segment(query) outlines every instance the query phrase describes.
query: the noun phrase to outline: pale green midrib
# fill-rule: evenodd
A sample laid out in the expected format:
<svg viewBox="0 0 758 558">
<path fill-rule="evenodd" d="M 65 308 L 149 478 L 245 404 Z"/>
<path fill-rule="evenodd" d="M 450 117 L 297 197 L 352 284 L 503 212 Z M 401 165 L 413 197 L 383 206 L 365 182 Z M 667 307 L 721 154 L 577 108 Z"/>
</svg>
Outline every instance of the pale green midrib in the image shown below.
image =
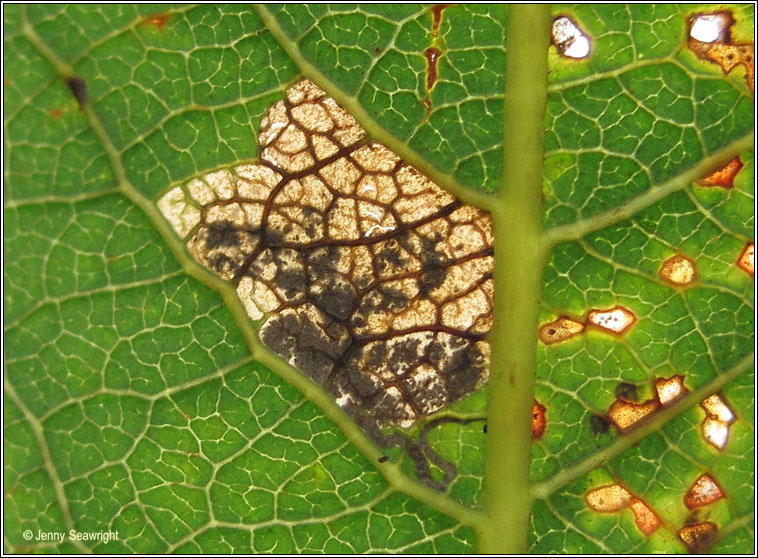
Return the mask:
<svg viewBox="0 0 758 558">
<path fill-rule="evenodd" d="M 754 132 L 751 131 L 702 159 L 695 165 L 663 183 L 656 185 L 651 185 L 648 190 L 620 206 L 568 224 L 555 226 L 546 230 L 543 236 L 543 241 L 548 248 L 560 243 L 579 239 L 586 235 L 622 221 L 632 216 L 677 191 L 684 189 L 713 170 L 723 166 L 741 153 L 754 146 Z"/>
<path fill-rule="evenodd" d="M 182 240 L 178 237 L 152 201 L 141 194 L 128 180 L 120 156 L 89 103 L 83 103 L 81 112 L 100 141 L 110 163 L 119 190 L 144 212 L 163 238 L 186 273 L 221 294 L 245 340 L 251 355 L 287 382 L 295 387 L 309 400 L 319 407 L 381 474 L 392 488 L 454 518 L 464 526 L 478 526 L 482 516 L 480 511 L 463 505 L 441 493 L 417 481 L 412 480 L 402 472 L 400 464 L 378 461 L 384 454 L 350 417 L 329 397 L 323 389 L 280 358 L 274 355 L 262 345 L 232 285 L 213 274 L 193 259 Z M 72 68 L 64 62 L 39 38 L 26 21 L 23 27 L 26 36 L 63 78 L 74 76 Z"/>
<path fill-rule="evenodd" d="M 497 205 L 493 209 L 495 267 L 494 272 L 495 293 L 492 330 L 490 336 L 491 355 L 487 417 L 487 437 L 484 476 L 484 509 L 488 519 L 477 532 L 478 552 L 519 554 L 528 551 L 532 498 L 529 490 L 532 437 L 532 413 L 537 360 L 537 330 L 543 274 L 547 254 L 540 241 L 545 114 L 547 99 L 547 49 L 551 17 L 549 5 L 512 5 L 509 9 L 507 28 L 506 90 L 504 112 L 504 171 Z"/>
<path fill-rule="evenodd" d="M 694 406 L 707 397 L 721 390 L 725 385 L 754 367 L 754 352 L 742 359 L 738 364 L 709 383 L 689 393 L 671 405 L 657 412 L 640 426 L 618 437 L 612 444 L 572 466 L 564 468 L 557 474 L 551 478 L 532 485 L 532 494 L 534 498 L 543 499 L 547 498 L 557 490 L 611 459 L 649 435 L 659 430 L 661 426 L 676 416 Z"/>
<path fill-rule="evenodd" d="M 485 210 L 490 210 L 496 202 L 493 196 L 467 187 L 460 183 L 452 174 L 443 172 L 431 164 L 407 143 L 400 140 L 379 124 L 367 111 L 356 97 L 350 95 L 334 84 L 313 64 L 307 60 L 265 6 L 256 3 L 257 11 L 267 28 L 287 54 L 295 63 L 304 75 L 323 89 L 355 118 L 372 138 L 389 148 L 405 161 L 421 171 L 437 184 L 466 203 Z"/>
<path fill-rule="evenodd" d="M 56 496 L 67 531 L 74 530 L 75 528 L 62 483 L 59 477 L 46 443 L 43 430 L 39 421 L 29 410 L 23 402 L 8 379 L 7 370 L 4 369 L 4 391 L 22 414 L 32 430 L 36 442 L 40 450 L 44 468 L 53 486 Z M 81 551 L 87 553 L 93 552 L 81 541 L 73 540 L 73 544 Z"/>
</svg>

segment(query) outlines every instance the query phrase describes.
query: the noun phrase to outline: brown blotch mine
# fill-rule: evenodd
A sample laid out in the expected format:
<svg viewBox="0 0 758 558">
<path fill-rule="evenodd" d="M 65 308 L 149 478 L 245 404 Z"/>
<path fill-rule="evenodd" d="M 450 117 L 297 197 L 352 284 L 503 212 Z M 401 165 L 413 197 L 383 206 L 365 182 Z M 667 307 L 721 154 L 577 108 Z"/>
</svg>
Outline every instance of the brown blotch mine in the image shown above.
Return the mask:
<svg viewBox="0 0 758 558">
<path fill-rule="evenodd" d="M 588 313 L 588 323 L 593 325 L 608 332 L 620 335 L 626 332 L 637 319 L 632 312 L 620 305 L 608 310 L 593 310 Z"/>
<path fill-rule="evenodd" d="M 585 495 L 585 499 L 591 510 L 601 513 L 615 513 L 629 507 L 634 514 L 637 527 L 647 536 L 653 533 L 661 524 L 657 516 L 642 500 L 632 494 L 625 488 L 619 484 L 598 487 L 590 491 Z"/>
<path fill-rule="evenodd" d="M 656 515 L 648 506 L 636 497 L 630 504 L 630 506 L 635 516 L 636 525 L 644 534 L 649 536 L 651 534 L 662 524 Z"/>
<path fill-rule="evenodd" d="M 583 324 L 565 316 L 562 316 L 552 322 L 546 324 L 541 327 L 539 333 L 541 342 L 547 345 L 565 341 L 583 332 L 585 328 Z"/>
<path fill-rule="evenodd" d="M 683 255 L 677 254 L 666 260 L 659 271 L 659 275 L 670 283 L 677 286 L 684 286 L 693 283 L 697 278 L 697 271 L 694 262 Z"/>
<path fill-rule="evenodd" d="M 710 475 L 705 474 L 698 478 L 690 489 L 685 497 L 685 503 L 687 507 L 691 509 L 708 505 L 724 497 L 722 490 Z"/>
<path fill-rule="evenodd" d="M 737 265 L 751 276 L 754 276 L 754 243 L 750 241 L 745 247 L 740 255 L 738 260 Z"/>
<path fill-rule="evenodd" d="M 708 548 L 718 534 L 718 528 L 716 524 L 712 522 L 703 522 L 684 526 L 678 533 L 680 538 L 692 553 L 702 553 Z"/>
<path fill-rule="evenodd" d="M 718 38 L 711 42 L 703 42 L 689 35 L 688 43 L 690 48 L 700 59 L 718 64 L 726 75 L 739 65 L 744 66 L 746 73 L 745 79 L 750 91 L 754 92 L 754 45 L 747 43 L 732 43 L 731 28 L 734 23 L 732 14 L 725 11 L 709 13 L 700 13 L 693 16 L 690 20 L 690 30 L 698 19 L 705 16 L 712 18 L 718 22 L 719 28 Z"/>
<path fill-rule="evenodd" d="M 155 26 L 158 30 L 162 32 L 167 24 L 172 18 L 172 14 L 162 13 L 148 15 L 142 22 L 142 26 Z"/>
<path fill-rule="evenodd" d="M 533 408 L 533 415 L 532 428 L 533 438 L 537 439 L 541 439 L 545 431 L 546 425 L 546 408 L 535 400 Z"/>
</svg>

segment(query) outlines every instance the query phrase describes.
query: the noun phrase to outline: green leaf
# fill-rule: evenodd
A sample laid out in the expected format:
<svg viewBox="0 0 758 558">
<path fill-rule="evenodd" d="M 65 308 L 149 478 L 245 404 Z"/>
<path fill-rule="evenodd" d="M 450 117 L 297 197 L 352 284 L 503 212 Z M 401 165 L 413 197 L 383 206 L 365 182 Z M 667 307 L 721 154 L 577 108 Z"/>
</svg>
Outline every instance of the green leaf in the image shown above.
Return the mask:
<svg viewBox="0 0 758 558">
<path fill-rule="evenodd" d="M 4 5 L 4 483 L 5 552 L 408 553 L 585 553 L 680 552 L 749 553 L 754 545 L 754 281 L 738 264 L 754 235 L 753 78 L 741 64 L 727 72 L 688 36 L 694 15 L 722 11 L 733 18 L 724 48 L 752 53 L 754 6 L 609 5 L 537 7 L 462 5 L 103 6 Z M 478 307 L 468 297 L 446 318 L 433 318 L 453 340 L 470 334 L 465 351 L 420 359 L 445 385 L 444 397 L 411 385 L 402 370 L 422 366 L 381 352 L 353 378 L 385 369 L 418 406 L 406 416 L 381 401 L 338 390 L 289 341 L 319 349 L 318 337 L 276 328 L 281 309 L 263 317 L 220 256 L 260 237 L 251 216 L 217 229 L 209 244 L 208 202 L 190 200 L 191 194 L 260 168 L 272 106 L 301 106 L 289 96 L 305 80 L 361 136 L 328 161 L 387 148 L 404 162 L 370 174 L 395 180 L 401 167 L 435 195 L 418 205 L 428 219 L 408 219 L 405 253 L 421 267 L 411 278 L 417 290 L 383 294 L 372 315 L 429 302 L 452 273 L 462 277 L 448 294 L 457 301 L 465 283 L 485 298 L 479 329 L 445 325 Z M 287 305 L 310 303 L 340 328 L 357 312 L 345 287 L 303 292 L 290 275 Z M 485 238 L 472 257 L 440 259 L 444 235 L 423 229 L 457 211 L 467 227 L 461 247 Z M 552 19 L 567 16 L 591 41 L 587 59 L 569 59 L 556 38 L 546 51 Z M 635 320 L 617 335 L 592 319 L 619 306 Z M 741 165 L 728 189 L 699 181 L 738 156 Z M 400 333 L 388 329 L 377 345 L 410 352 Z M 664 400 L 663 381 L 685 388 L 673 401 Z M 537 400 L 544 410 L 545 432 L 533 433 Z M 315 163 L 283 181 L 312 180 Z M 267 201 L 265 212 L 289 212 L 281 201 Z M 293 203 L 311 203 L 314 182 Z M 461 260 L 487 262 L 472 274 Z M 340 259 L 356 252 L 340 242 Z"/>
</svg>

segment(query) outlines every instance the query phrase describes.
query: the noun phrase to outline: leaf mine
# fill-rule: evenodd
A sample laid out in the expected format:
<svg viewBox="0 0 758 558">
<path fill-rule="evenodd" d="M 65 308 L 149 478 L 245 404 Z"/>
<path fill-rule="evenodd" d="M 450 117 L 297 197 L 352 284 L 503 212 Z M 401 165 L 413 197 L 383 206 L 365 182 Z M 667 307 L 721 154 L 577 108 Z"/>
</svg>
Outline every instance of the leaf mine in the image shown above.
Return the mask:
<svg viewBox="0 0 758 558">
<path fill-rule="evenodd" d="M 697 184 L 704 187 L 719 187 L 731 190 L 734 186 L 734 178 L 744 165 L 738 155 L 724 166 L 714 171 L 710 174 L 698 180 Z"/>
<path fill-rule="evenodd" d="M 287 89 L 285 99 L 272 105 L 262 119 L 259 136 L 260 161 L 208 174 L 164 194 L 157 204 L 198 262 L 234 284 L 251 320 L 264 320 L 259 333 L 263 343 L 327 390 L 331 397 L 351 415 L 366 418 L 378 425 L 410 426 L 420 417 L 428 415 L 480 388 L 487 378 L 493 291 L 492 223 L 488 212 L 461 203 L 382 145 L 366 140 L 364 130 L 347 112 L 310 81 L 304 80 Z"/>
<path fill-rule="evenodd" d="M 602 513 L 614 513 L 629 507 L 634 514 L 637 527 L 646 535 L 653 533 L 661 524 L 657 516 L 643 501 L 632 495 L 626 488 L 617 484 L 597 488 L 587 493 L 585 498 L 590 508 L 594 511 Z"/>
<path fill-rule="evenodd" d="M 714 539 L 718 533 L 718 529 L 715 523 L 711 522 L 703 522 L 685 526 L 679 530 L 679 537 L 685 544 L 692 553 L 700 553 L 704 551 Z"/>
<path fill-rule="evenodd" d="M 554 19 L 551 31 L 552 42 L 556 47 L 561 56 L 577 59 L 585 58 L 590 54 L 591 48 L 590 41 L 586 34 L 582 31 L 574 21 L 567 17 L 563 16 Z"/>
<path fill-rule="evenodd" d="M 695 265 L 693 261 L 682 255 L 678 254 L 666 260 L 663 264 L 659 272 L 660 276 L 669 282 L 677 286 L 684 286 L 693 283 L 697 278 L 697 273 Z"/>
<path fill-rule="evenodd" d="M 730 32 L 734 20 L 730 12 L 702 13 L 690 18 L 689 45 L 690 49 L 701 59 L 718 64 L 726 75 L 739 65 L 744 66 L 746 73 L 745 78 L 750 91 L 754 92 L 754 44 L 732 43 Z"/>
<path fill-rule="evenodd" d="M 541 341 L 547 345 L 560 342 L 567 340 L 584 331 L 584 324 L 576 321 L 568 317 L 562 316 L 552 322 L 546 324 L 541 327 L 539 333 Z"/>
<path fill-rule="evenodd" d="M 689 391 L 684 386 L 684 375 L 675 375 L 670 378 L 659 378 L 654 382 L 655 392 L 655 398 L 637 404 L 637 388 L 633 384 L 621 383 L 616 387 L 615 394 L 617 399 L 608 410 L 608 417 L 623 433 L 638 425 L 642 421 L 663 407 L 672 403 Z"/>
<path fill-rule="evenodd" d="M 752 276 L 754 275 L 754 243 L 750 241 L 745 247 L 739 257 L 737 264 L 738 266 Z"/>
<path fill-rule="evenodd" d="M 593 310 L 588 313 L 588 322 L 602 329 L 615 334 L 623 334 L 636 320 L 634 314 L 627 309 L 617 305 L 615 308 L 608 310 Z"/>
<path fill-rule="evenodd" d="M 546 407 L 535 401 L 533 408 L 532 435 L 536 439 L 540 439 L 544 434 L 546 426 Z"/>
<path fill-rule="evenodd" d="M 700 404 L 706 412 L 706 417 L 703 421 L 702 426 L 703 437 L 712 445 L 718 449 L 723 450 L 728 442 L 730 425 L 736 420 L 736 416 L 727 404 L 722 395 L 714 394 L 703 400 Z"/>
<path fill-rule="evenodd" d="M 684 375 L 675 375 L 668 379 L 660 379 L 656 380 L 655 385 L 658 401 L 664 406 L 675 401 L 680 397 L 687 393 L 688 390 L 683 385 Z"/>
<path fill-rule="evenodd" d="M 723 493 L 718 485 L 710 475 L 705 474 L 699 477 L 690 489 L 685 497 L 685 503 L 687 507 L 691 509 L 708 505 L 724 497 Z"/>
</svg>

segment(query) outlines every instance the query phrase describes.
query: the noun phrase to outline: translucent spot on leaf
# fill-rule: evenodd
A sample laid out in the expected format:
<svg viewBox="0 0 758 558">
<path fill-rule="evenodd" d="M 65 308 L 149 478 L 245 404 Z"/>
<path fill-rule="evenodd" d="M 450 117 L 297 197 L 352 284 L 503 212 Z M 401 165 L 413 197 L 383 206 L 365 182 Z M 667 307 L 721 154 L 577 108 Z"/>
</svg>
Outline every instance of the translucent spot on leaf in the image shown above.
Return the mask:
<svg viewBox="0 0 758 558">
<path fill-rule="evenodd" d="M 683 527 L 679 532 L 679 536 L 692 553 L 700 553 L 706 550 L 710 543 L 714 540 L 718 533 L 718 529 L 715 523 L 711 522 L 704 522 L 690 525 Z"/>
<path fill-rule="evenodd" d="M 655 382 L 655 386 L 657 393 L 658 399 L 661 405 L 666 405 L 674 401 L 689 391 L 683 385 L 684 376 L 680 375 L 676 375 L 668 379 L 660 379 Z"/>
<path fill-rule="evenodd" d="M 661 524 L 658 518 L 647 505 L 637 498 L 636 498 L 629 503 L 629 505 L 635 516 L 636 525 L 645 535 L 649 535 L 655 531 Z"/>
<path fill-rule="evenodd" d="M 710 504 L 724 497 L 723 492 L 710 475 L 701 475 L 693 485 L 685 497 L 685 504 L 690 508 L 705 506 Z"/>
<path fill-rule="evenodd" d="M 660 403 L 656 400 L 652 400 L 639 404 L 630 402 L 623 400 L 618 400 L 613 403 L 608 412 L 608 417 L 623 431 L 628 430 L 636 425 L 642 420 L 660 408 Z"/>
<path fill-rule="evenodd" d="M 587 502 L 591 509 L 598 512 L 617 512 L 628 506 L 632 500 L 632 495 L 622 486 L 616 484 L 614 485 L 606 486 L 595 489 L 587 493 L 585 497 Z"/>
<path fill-rule="evenodd" d="M 690 25 L 690 37 L 701 42 L 710 43 L 718 41 L 723 42 L 727 36 L 729 29 L 734 22 L 731 15 L 727 12 L 719 12 L 708 14 L 699 14 L 692 19 Z"/>
<path fill-rule="evenodd" d="M 729 433 L 729 426 L 734 422 L 736 418 L 733 412 L 726 403 L 721 395 L 715 394 L 700 402 L 707 415 L 702 424 L 703 436 L 710 444 L 719 449 L 724 449 L 728 441 Z"/>
<path fill-rule="evenodd" d="M 746 82 L 752 92 L 754 88 L 754 44 L 736 44 L 731 42 L 730 29 L 734 22 L 732 15 L 728 12 L 716 12 L 707 14 L 699 14 L 690 19 L 690 32 L 689 45 L 691 50 L 700 58 L 720 65 L 725 74 L 740 65 L 744 66 L 746 73 Z"/>
<path fill-rule="evenodd" d="M 692 283 L 697 277 L 697 272 L 693 261 L 681 255 L 675 255 L 665 261 L 662 266 L 659 272 L 660 276 L 675 285 L 682 286 Z"/>
<path fill-rule="evenodd" d="M 158 203 L 161 210 L 179 233 L 188 235 L 188 249 L 198 262 L 233 284 L 250 318 L 264 321 L 259 331 L 263 344 L 325 388 L 335 402 L 375 434 L 382 425 L 407 426 L 482 387 L 487 378 L 490 348 L 486 338 L 492 324 L 493 271 L 492 224 L 489 213 L 463 204 L 382 145 L 368 140 L 356 120 L 312 82 L 304 80 L 287 89 L 284 99 L 273 104 L 263 116 L 259 133 L 260 161 L 206 174 L 173 191 Z"/>
<path fill-rule="evenodd" d="M 157 203 L 158 207 L 180 237 L 185 237 L 194 227 L 200 223 L 201 217 L 201 213 L 199 209 L 187 201 L 185 194 L 181 187 L 175 187 L 162 196 Z"/>
<path fill-rule="evenodd" d="M 564 56 L 577 59 L 585 58 L 589 55 L 591 48 L 589 39 L 586 34 L 581 31 L 576 23 L 567 17 L 563 16 L 555 19 L 552 26 L 552 42 L 557 48 L 559 53 Z"/>
<path fill-rule="evenodd" d="M 746 246 L 740 256 L 737 265 L 752 276 L 754 275 L 754 243 L 750 241 Z"/>
<path fill-rule="evenodd" d="M 532 429 L 534 438 L 539 439 L 543 436 L 546 425 L 546 408 L 542 405 L 535 401 L 533 409 L 533 414 Z"/>
<path fill-rule="evenodd" d="M 547 345 L 564 341 L 580 333 L 584 330 L 584 324 L 567 317 L 561 317 L 556 320 L 542 326 L 539 333 L 541 341 Z"/>
<path fill-rule="evenodd" d="M 633 313 L 620 306 L 618 306 L 610 310 L 600 311 L 602 310 L 592 310 L 588 316 L 588 321 L 592 324 L 613 333 L 620 334 L 627 330 L 633 324 L 636 319 Z"/>
<path fill-rule="evenodd" d="M 733 188 L 734 184 L 734 178 L 743 166 L 742 160 L 738 156 L 731 160 L 728 164 L 721 168 L 716 170 L 707 176 L 697 181 L 697 184 L 706 187 L 721 187 L 727 189 Z"/>
</svg>

